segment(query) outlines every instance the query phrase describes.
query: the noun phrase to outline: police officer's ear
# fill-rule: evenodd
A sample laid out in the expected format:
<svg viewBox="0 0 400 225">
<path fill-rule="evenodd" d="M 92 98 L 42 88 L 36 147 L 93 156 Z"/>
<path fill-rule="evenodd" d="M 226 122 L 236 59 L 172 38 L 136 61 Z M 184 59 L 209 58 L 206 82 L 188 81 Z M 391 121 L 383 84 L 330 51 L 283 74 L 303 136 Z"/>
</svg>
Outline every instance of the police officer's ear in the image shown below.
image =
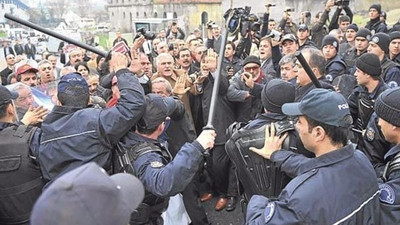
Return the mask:
<svg viewBox="0 0 400 225">
<path fill-rule="evenodd" d="M 326 137 L 326 133 L 324 129 L 320 126 L 317 126 L 313 128 L 313 132 L 312 132 L 315 139 L 313 139 L 317 142 L 319 142 L 324 141 L 327 136 Z"/>
</svg>

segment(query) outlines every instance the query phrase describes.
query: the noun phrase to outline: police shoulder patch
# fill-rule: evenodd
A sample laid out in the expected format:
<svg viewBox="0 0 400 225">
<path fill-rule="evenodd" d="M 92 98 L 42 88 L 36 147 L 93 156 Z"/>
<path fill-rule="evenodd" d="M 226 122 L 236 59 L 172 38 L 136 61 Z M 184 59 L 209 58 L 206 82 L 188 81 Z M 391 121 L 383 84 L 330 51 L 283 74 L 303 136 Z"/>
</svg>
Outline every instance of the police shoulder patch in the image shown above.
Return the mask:
<svg viewBox="0 0 400 225">
<path fill-rule="evenodd" d="M 371 127 L 369 127 L 366 132 L 366 136 L 368 141 L 372 141 L 374 140 L 375 132 Z"/>
<path fill-rule="evenodd" d="M 399 84 L 395 81 L 391 81 L 386 84 L 391 88 L 397 87 L 398 85 Z"/>
<path fill-rule="evenodd" d="M 379 186 L 380 192 L 379 197 L 380 201 L 389 204 L 393 204 L 395 201 L 395 193 L 393 189 L 390 185 L 386 184 L 380 184 Z"/>
<path fill-rule="evenodd" d="M 269 202 L 265 210 L 264 215 L 265 223 L 269 222 L 271 219 L 274 213 L 275 209 L 275 203 L 273 202 Z"/>
<path fill-rule="evenodd" d="M 150 166 L 153 168 L 159 168 L 164 166 L 164 164 L 158 161 L 154 161 L 150 163 Z"/>
</svg>

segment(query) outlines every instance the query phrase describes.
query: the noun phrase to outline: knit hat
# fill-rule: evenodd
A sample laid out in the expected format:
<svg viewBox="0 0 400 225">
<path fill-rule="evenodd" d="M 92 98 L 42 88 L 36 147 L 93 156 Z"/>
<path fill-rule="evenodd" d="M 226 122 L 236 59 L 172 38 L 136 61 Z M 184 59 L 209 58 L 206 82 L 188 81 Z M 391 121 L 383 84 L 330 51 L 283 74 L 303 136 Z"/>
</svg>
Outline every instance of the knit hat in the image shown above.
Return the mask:
<svg viewBox="0 0 400 225">
<path fill-rule="evenodd" d="M 324 37 L 322 42 L 322 46 L 321 46 L 322 48 L 327 45 L 331 45 L 335 47 L 337 52 L 338 52 L 339 46 L 339 42 L 337 38 L 331 35 L 328 35 Z"/>
<path fill-rule="evenodd" d="M 357 31 L 359 32 L 357 32 L 355 37 L 357 38 L 358 37 L 362 37 L 367 39 L 368 40 L 370 39 L 372 35 L 371 31 L 365 28 L 362 28 Z"/>
<path fill-rule="evenodd" d="M 243 63 L 243 66 L 247 65 L 249 63 L 254 63 L 260 66 L 261 66 L 261 62 L 259 57 L 253 55 L 249 55 L 251 56 L 246 57 Z"/>
<path fill-rule="evenodd" d="M 389 53 L 389 49 L 390 39 L 389 35 L 385 33 L 379 32 L 372 36 L 370 42 L 377 44 L 382 50 L 383 51 L 387 54 Z"/>
<path fill-rule="evenodd" d="M 375 105 L 374 109 L 378 116 L 384 120 L 395 126 L 400 127 L 400 106 L 398 101 L 400 98 L 400 87 L 389 89 L 380 94 L 375 103 Z"/>
<path fill-rule="evenodd" d="M 380 60 L 379 60 L 378 56 L 372 53 L 364 53 L 357 59 L 356 63 L 356 67 L 362 71 L 372 76 L 380 76 L 382 72 Z"/>
<path fill-rule="evenodd" d="M 390 33 L 389 34 L 391 42 L 392 41 L 395 39 L 400 39 L 400 31 L 395 31 Z"/>
<path fill-rule="evenodd" d="M 355 23 L 351 24 L 347 27 L 347 31 L 348 30 L 350 29 L 355 31 L 356 32 L 360 31 L 359 30 L 358 26 L 356 25 L 358 24 L 353 24 Z"/>
<path fill-rule="evenodd" d="M 286 81 L 279 79 L 274 79 L 270 81 L 269 81 L 265 87 L 264 87 L 262 92 L 261 95 L 261 99 L 263 107 L 269 112 L 283 114 L 281 108 L 283 104 L 287 103 L 294 102 L 295 98 L 295 86 L 292 84 Z"/>
<path fill-rule="evenodd" d="M 381 9 L 381 5 L 379 4 L 374 4 L 370 6 L 369 10 L 372 8 L 376 9 L 379 14 L 383 13 L 382 12 Z"/>
</svg>

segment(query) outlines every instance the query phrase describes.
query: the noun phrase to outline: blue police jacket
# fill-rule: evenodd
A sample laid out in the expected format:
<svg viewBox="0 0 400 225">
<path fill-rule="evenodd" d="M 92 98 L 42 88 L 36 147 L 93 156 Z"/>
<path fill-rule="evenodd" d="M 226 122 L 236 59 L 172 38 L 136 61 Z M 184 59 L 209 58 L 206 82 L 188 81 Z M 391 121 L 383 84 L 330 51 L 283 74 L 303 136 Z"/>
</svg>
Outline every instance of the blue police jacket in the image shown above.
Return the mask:
<svg viewBox="0 0 400 225">
<path fill-rule="evenodd" d="M 159 197 L 168 197 L 173 196 L 183 191 L 194 176 L 198 170 L 203 159 L 204 148 L 196 140 L 191 143 L 185 143 L 180 149 L 172 161 L 170 161 L 156 150 L 167 151 L 161 147 L 161 146 L 157 140 L 150 139 L 133 132 L 129 132 L 121 141 L 122 146 L 126 149 L 131 149 L 132 146 L 145 142 L 153 143 L 153 147 L 159 148 L 140 155 L 132 161 L 133 168 L 137 176 L 143 184 L 146 190 Z"/>
<path fill-rule="evenodd" d="M 379 178 L 380 197 L 379 195 L 381 210 L 381 224 L 400 224 L 400 170 L 396 170 L 388 175 L 386 182 Z M 398 144 L 389 150 L 385 156 L 385 162 L 390 162 L 394 156 L 400 152 L 400 145 Z"/>
<path fill-rule="evenodd" d="M 63 106 L 56 106 L 53 110 L 46 118 L 42 124 L 42 133 L 38 156 L 39 161 L 44 178 L 49 181 L 64 173 L 89 162 L 95 162 L 108 171 L 111 167 L 111 160 L 112 150 L 121 138 L 142 116 L 145 106 L 144 92 L 137 78 L 127 69 L 118 70 L 116 74 L 118 78 L 118 87 L 120 91 L 120 98 L 116 106 L 107 109 L 85 108 L 75 108 Z"/>
<path fill-rule="evenodd" d="M 359 151 L 354 149 L 350 144 L 342 148 L 315 158 L 307 158 L 301 155 L 285 150 L 278 151 L 272 154 L 271 160 L 277 163 L 286 173 L 296 177 L 287 185 L 281 193 L 277 201 L 271 201 L 265 197 L 256 195 L 251 198 L 247 210 L 246 224 L 319 224 L 323 225 L 332 224 L 378 224 L 379 216 L 379 192 L 374 170 L 367 158 Z"/>
</svg>

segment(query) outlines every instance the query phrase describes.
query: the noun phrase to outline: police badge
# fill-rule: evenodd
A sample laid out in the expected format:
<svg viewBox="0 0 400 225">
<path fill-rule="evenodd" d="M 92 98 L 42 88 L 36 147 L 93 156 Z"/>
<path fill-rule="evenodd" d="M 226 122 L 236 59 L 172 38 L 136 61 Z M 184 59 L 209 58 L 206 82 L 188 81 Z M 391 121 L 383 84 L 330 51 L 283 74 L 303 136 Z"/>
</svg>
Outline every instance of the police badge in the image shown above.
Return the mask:
<svg viewBox="0 0 400 225">
<path fill-rule="evenodd" d="M 375 136 L 375 132 L 370 126 L 367 130 L 366 135 L 368 141 L 373 141 Z"/>
</svg>

